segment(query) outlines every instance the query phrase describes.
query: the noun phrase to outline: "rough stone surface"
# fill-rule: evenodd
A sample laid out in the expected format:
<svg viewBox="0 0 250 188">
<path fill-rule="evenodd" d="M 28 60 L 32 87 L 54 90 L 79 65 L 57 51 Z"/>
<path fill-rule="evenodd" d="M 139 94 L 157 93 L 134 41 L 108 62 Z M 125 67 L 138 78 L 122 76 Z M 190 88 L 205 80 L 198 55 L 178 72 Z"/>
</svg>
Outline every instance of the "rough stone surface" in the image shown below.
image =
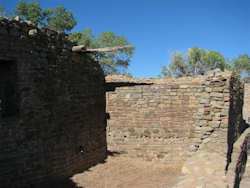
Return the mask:
<svg viewBox="0 0 250 188">
<path fill-rule="evenodd" d="M 210 148 L 211 152 L 222 152 L 226 158 L 227 150 L 227 132 L 230 101 L 230 80 L 232 76 L 230 72 L 211 71 L 207 76 L 192 77 L 188 77 L 176 79 L 137 79 L 125 78 L 121 76 L 111 76 L 106 77 L 107 84 L 107 112 L 109 117 L 107 130 L 108 148 L 113 151 L 127 152 L 129 156 L 142 157 L 148 160 L 184 160 L 198 149 L 203 142 L 210 143 L 205 146 Z M 221 148 L 212 146 L 219 144 Z"/>
<path fill-rule="evenodd" d="M 226 188 L 226 178 L 224 170 L 226 163 L 223 156 L 222 156 L 216 152 L 211 153 L 211 152 L 202 151 L 198 151 L 190 158 L 186 161 L 182 169 L 182 176 L 179 177 L 179 182 L 172 188 Z"/>
<path fill-rule="evenodd" d="M 243 115 L 244 119 L 248 122 L 249 125 L 250 123 L 250 83 L 246 83 L 244 87 L 245 88 L 244 95 L 244 106 Z"/>
<path fill-rule="evenodd" d="M 23 187 L 35 187 L 47 182 L 60 180 L 82 170 L 86 169 L 92 165 L 103 160 L 106 155 L 105 91 L 104 86 L 104 77 L 103 72 L 97 62 L 95 62 L 87 55 L 70 52 L 73 44 L 65 38 L 65 34 L 60 34 L 54 31 L 48 29 L 38 28 L 29 24 L 22 22 L 0 18 L 0 99 L 1 103 L 0 118 L 0 188 Z"/>
<path fill-rule="evenodd" d="M 243 84 L 235 77 L 231 77 L 229 87 L 230 99 L 229 109 L 227 119 L 228 117 L 227 135 L 221 134 L 218 136 L 223 136 L 222 139 L 227 140 L 227 144 L 226 148 L 220 143 L 225 143 L 217 138 L 213 137 L 214 133 L 208 138 L 204 140 L 195 154 L 184 163 L 182 170 L 183 175 L 179 179 L 178 183 L 173 188 L 204 187 L 214 187 L 237 188 L 241 187 L 244 188 L 249 187 L 250 180 L 249 165 L 247 157 L 249 153 L 249 126 L 243 119 L 242 111 L 243 101 Z M 225 153 L 227 153 L 227 157 L 225 157 Z"/>
<path fill-rule="evenodd" d="M 106 77 L 108 124 L 107 130 L 108 148 L 113 151 L 124 152 L 133 157 L 142 157 L 147 160 L 186 161 L 182 169 L 183 174 L 175 186 L 177 188 L 191 188 L 189 187 L 202 188 L 208 187 L 219 188 L 229 186 L 229 181 L 226 173 L 229 167 L 237 168 L 237 172 L 230 177 L 236 180 L 238 176 L 243 177 L 243 168 L 247 169 L 241 182 L 242 187 L 249 185 L 248 174 L 249 169 L 247 165 L 243 165 L 242 161 L 235 163 L 234 156 L 240 153 L 233 149 L 234 144 L 249 126 L 243 118 L 243 111 L 244 86 L 238 78 L 233 76 L 230 72 L 222 72 L 215 70 L 202 77 L 191 77 L 176 79 L 135 79 L 118 76 Z"/>
<path fill-rule="evenodd" d="M 229 188 L 233 188 L 237 187 L 246 188 L 250 187 L 250 160 L 248 156 L 250 153 L 250 128 L 249 128 L 244 131 L 244 132 L 240 137 L 234 144 L 233 149 L 232 159 L 230 165 L 228 169 L 227 176 L 228 185 Z"/>
<path fill-rule="evenodd" d="M 244 131 L 244 133 L 240 137 L 234 144 L 232 155 L 232 160 L 229 166 L 227 171 L 224 170 L 227 164 L 224 157 L 220 153 L 216 152 L 211 153 L 206 151 L 206 148 L 201 148 L 191 157 L 185 162 L 182 168 L 182 176 L 179 177 L 179 182 L 172 188 L 199 188 L 197 187 L 204 188 L 210 187 L 213 188 L 249 188 L 250 184 L 250 174 L 249 157 L 248 159 L 250 144 L 250 127 Z"/>
</svg>

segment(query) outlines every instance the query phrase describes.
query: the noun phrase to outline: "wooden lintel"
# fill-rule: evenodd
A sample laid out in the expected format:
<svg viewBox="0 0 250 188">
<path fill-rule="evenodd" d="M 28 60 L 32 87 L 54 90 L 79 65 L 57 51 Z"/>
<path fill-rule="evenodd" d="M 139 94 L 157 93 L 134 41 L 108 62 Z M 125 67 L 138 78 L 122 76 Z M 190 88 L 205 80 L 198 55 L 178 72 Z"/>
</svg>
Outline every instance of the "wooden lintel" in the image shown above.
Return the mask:
<svg viewBox="0 0 250 188">
<path fill-rule="evenodd" d="M 130 48 L 134 48 L 135 47 L 131 45 L 119 46 L 111 47 L 97 48 L 93 49 L 89 48 L 87 48 L 83 45 L 79 45 L 81 46 L 74 46 L 72 49 L 73 52 L 109 52 L 121 50 Z"/>
<path fill-rule="evenodd" d="M 73 52 L 78 52 L 86 50 L 86 46 L 84 45 L 81 45 L 77 46 L 73 46 L 72 49 Z"/>
</svg>

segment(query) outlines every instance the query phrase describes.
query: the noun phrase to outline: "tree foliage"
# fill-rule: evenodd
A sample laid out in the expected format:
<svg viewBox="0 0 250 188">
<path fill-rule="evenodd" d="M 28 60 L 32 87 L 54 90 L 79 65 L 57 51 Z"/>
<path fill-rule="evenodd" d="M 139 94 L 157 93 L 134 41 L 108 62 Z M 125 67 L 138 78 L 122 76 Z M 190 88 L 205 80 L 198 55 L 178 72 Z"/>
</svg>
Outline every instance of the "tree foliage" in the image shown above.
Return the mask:
<svg viewBox="0 0 250 188">
<path fill-rule="evenodd" d="M 77 24 L 72 12 L 61 6 L 58 6 L 55 10 L 51 8 L 45 9 L 41 9 L 39 2 L 35 1 L 27 2 L 20 0 L 14 10 L 14 14 L 20 17 L 25 20 L 29 20 L 33 23 L 40 26 L 51 28 L 51 29 L 63 32 L 67 32 L 71 31 L 73 27 Z M 69 39 L 75 42 L 80 45 L 85 45 L 91 48 L 97 48 L 108 47 L 121 46 L 129 44 L 128 40 L 125 37 L 116 35 L 112 31 L 103 32 L 96 36 L 93 35 L 91 29 L 86 29 L 81 32 L 74 32 L 69 35 Z M 99 52 L 91 55 L 99 62 L 103 69 L 106 74 L 123 74 L 128 76 L 132 75 L 126 71 L 130 61 L 131 57 L 134 53 L 134 49 L 124 49 L 112 52 Z M 6 13 L 4 7 L 0 7 L 0 15 L 5 15 Z"/>
<path fill-rule="evenodd" d="M 168 65 L 168 69 L 166 66 L 163 66 L 161 74 L 161 76 L 166 77 L 175 77 L 190 76 L 203 75 L 208 71 L 217 68 L 223 70 L 228 68 L 228 66 L 225 59 L 222 54 L 216 51 L 212 50 L 205 50 L 198 47 L 194 47 L 187 50 L 189 51 L 184 55 L 182 53 L 178 52 L 174 52 L 172 56 L 171 60 Z"/>
<path fill-rule="evenodd" d="M 0 16 L 5 16 L 5 8 L 1 6 L 0 7 Z"/>
<path fill-rule="evenodd" d="M 208 71 L 213 69 L 218 68 L 223 71 L 226 69 L 232 71 L 237 75 L 242 76 L 244 80 L 250 80 L 250 57 L 246 54 L 240 55 L 236 58 L 235 58 L 230 61 L 225 59 L 222 54 L 216 51 L 212 50 L 205 50 L 198 47 L 194 47 L 189 49 L 185 55 L 179 52 L 174 52 L 169 63 L 168 62 L 168 67 L 164 66 L 162 67 L 162 71 L 160 77 L 176 77 L 189 76 L 204 75 Z"/>
<path fill-rule="evenodd" d="M 14 13 L 19 16 L 23 19 L 28 20 L 35 24 L 38 24 L 43 26 L 47 26 L 46 19 L 48 17 L 53 14 L 53 9 L 51 9 L 43 10 L 40 6 L 39 2 L 34 2 L 36 1 L 29 2 L 19 1 L 15 9 L 14 8 Z"/>
<path fill-rule="evenodd" d="M 250 56 L 249 58 L 248 54 L 242 54 L 244 55 L 240 55 L 236 58 L 232 59 L 231 64 L 232 68 L 231 68 L 236 74 L 241 75 L 245 78 L 243 79 L 250 81 Z"/>
<path fill-rule="evenodd" d="M 67 11 L 64 7 L 60 6 L 58 6 L 51 16 L 48 17 L 47 20 L 49 27 L 52 29 L 60 31 L 68 31 L 72 30 L 72 29 L 77 23 L 73 16 L 73 15 L 71 11 Z"/>
<path fill-rule="evenodd" d="M 0 16 L 7 17 L 11 17 L 12 15 L 12 13 L 5 10 L 5 7 L 1 6 L 0 7 Z"/>
<path fill-rule="evenodd" d="M 110 47 L 128 45 L 129 43 L 127 39 L 125 37 L 116 35 L 112 32 L 111 31 L 103 32 L 96 36 L 93 35 L 91 29 L 86 29 L 81 32 L 75 32 L 69 35 L 69 39 L 75 42 L 79 45 L 85 45 L 89 47 L 90 48 L 95 48 Z M 106 75 L 107 74 L 117 74 L 132 75 L 125 71 L 129 65 L 130 59 L 134 52 L 134 49 L 122 49 L 124 50 L 120 50 L 112 52 L 99 53 L 93 54 L 93 57 L 97 60 L 98 60 L 103 69 Z"/>
<path fill-rule="evenodd" d="M 58 6 L 54 11 L 52 8 L 44 9 L 41 8 L 39 2 L 34 1 L 30 2 L 19 1 L 16 8 L 14 10 L 15 15 L 20 16 L 22 19 L 29 20 L 33 23 L 37 25 L 42 25 L 40 26 L 48 27 L 55 30 L 63 32 L 70 31 L 77 23 L 71 11 L 66 10 L 63 6 Z"/>
</svg>

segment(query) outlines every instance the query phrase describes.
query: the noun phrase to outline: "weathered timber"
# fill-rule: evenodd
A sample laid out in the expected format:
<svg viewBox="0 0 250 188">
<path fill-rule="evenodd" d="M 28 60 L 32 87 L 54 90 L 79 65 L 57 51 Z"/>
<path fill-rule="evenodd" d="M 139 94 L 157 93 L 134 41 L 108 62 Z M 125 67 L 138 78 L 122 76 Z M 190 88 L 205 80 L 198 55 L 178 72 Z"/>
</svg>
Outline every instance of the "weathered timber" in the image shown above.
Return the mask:
<svg viewBox="0 0 250 188">
<path fill-rule="evenodd" d="M 131 45 L 119 46 L 111 47 L 97 48 L 93 49 L 89 48 L 87 48 L 83 45 L 79 45 L 81 46 L 73 46 L 72 49 L 73 52 L 110 52 L 120 50 L 131 48 L 133 48 L 135 47 Z"/>
<path fill-rule="evenodd" d="M 86 50 L 86 46 L 84 45 L 81 45 L 77 46 L 73 46 L 72 49 L 73 52 L 85 51 Z"/>
</svg>

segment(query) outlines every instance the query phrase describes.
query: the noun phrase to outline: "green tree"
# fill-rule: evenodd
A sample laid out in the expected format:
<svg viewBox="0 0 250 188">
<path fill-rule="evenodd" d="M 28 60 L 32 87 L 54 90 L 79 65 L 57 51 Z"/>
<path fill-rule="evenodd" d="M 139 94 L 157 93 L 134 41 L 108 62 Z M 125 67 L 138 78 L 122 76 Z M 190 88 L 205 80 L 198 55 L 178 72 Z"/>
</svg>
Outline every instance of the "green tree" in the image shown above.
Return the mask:
<svg viewBox="0 0 250 188">
<path fill-rule="evenodd" d="M 40 6 L 39 2 L 34 2 L 36 1 L 29 2 L 19 1 L 16 8 L 14 9 L 14 13 L 18 16 L 19 16 L 23 19 L 28 20 L 35 24 L 45 26 L 47 26 L 46 19 L 53 13 L 53 9 L 50 8 L 46 10 L 43 10 Z"/>
<path fill-rule="evenodd" d="M 48 26 L 52 29 L 64 32 L 72 30 L 73 28 L 77 23 L 73 16 L 72 12 L 71 11 L 67 11 L 64 7 L 60 6 L 59 5 L 53 13 L 53 15 L 52 15 L 47 18 Z"/>
<path fill-rule="evenodd" d="M 204 73 L 205 73 L 210 70 L 217 68 L 218 68 L 223 71 L 226 69 L 230 69 L 230 66 L 227 61 L 222 54 L 218 52 L 213 50 L 208 50 L 210 51 L 206 51 L 206 53 L 204 55 L 203 59 L 205 63 L 205 65 L 207 65 L 205 70 Z"/>
<path fill-rule="evenodd" d="M 244 55 L 240 55 L 236 58 L 232 59 L 231 63 L 232 67 L 232 71 L 236 73 L 237 75 L 241 75 L 245 80 L 250 80 L 250 56 L 249 58 L 248 54 L 242 54 Z"/>
<path fill-rule="evenodd" d="M 29 20 L 34 24 L 43 26 L 48 27 L 55 30 L 63 32 L 70 31 L 77 23 L 73 16 L 72 12 L 71 11 L 67 11 L 64 7 L 60 6 L 58 6 L 55 11 L 52 8 L 44 9 L 41 8 L 39 2 L 34 1 L 30 2 L 19 1 L 16 8 L 15 7 L 14 12 L 18 17 L 19 15 L 22 19 Z"/>
<path fill-rule="evenodd" d="M 0 16 L 4 16 L 5 14 L 5 8 L 1 6 L 0 7 Z"/>
<path fill-rule="evenodd" d="M 41 8 L 39 2 L 35 1 L 29 2 L 25 2 L 20 0 L 14 10 L 15 15 L 20 16 L 22 19 L 29 20 L 35 24 L 42 26 L 48 27 L 55 30 L 65 32 L 69 32 L 77 23 L 73 16 L 72 12 L 67 10 L 63 7 L 59 6 L 54 10 L 51 8 L 45 10 Z M 116 51 L 108 52 L 102 52 L 90 53 L 94 58 L 99 61 L 103 69 L 106 74 L 123 74 L 127 76 L 132 76 L 127 70 L 131 57 L 134 52 L 134 48 L 127 48 L 125 49 L 120 49 Z M 69 35 L 69 39 L 70 39 L 80 45 L 85 45 L 91 48 L 96 48 L 111 47 L 128 45 L 128 41 L 125 37 L 116 35 L 112 31 L 103 32 L 99 35 L 95 36 L 92 33 L 91 29 L 86 29 L 81 32 L 76 32 Z M 4 8 L 0 6 L 0 14 L 4 14 Z"/>
<path fill-rule="evenodd" d="M 13 15 L 11 13 L 5 10 L 5 7 L 1 6 L 0 7 L 0 16 L 6 17 L 10 17 Z"/>
<path fill-rule="evenodd" d="M 183 54 L 179 52 L 174 52 L 172 56 L 171 60 L 168 65 L 168 69 L 166 66 L 163 66 L 161 74 L 162 77 L 175 77 L 190 76 L 203 75 L 208 71 L 213 69 L 218 68 L 222 70 L 227 69 L 229 68 L 223 55 L 218 52 L 211 50 L 205 50 L 198 47 L 194 47 L 187 50 L 189 51 L 185 55 L 181 55 Z"/>
<path fill-rule="evenodd" d="M 162 71 L 162 73 L 161 71 L 163 77 L 180 77 L 189 75 L 190 69 L 190 68 L 185 61 L 184 57 L 183 56 L 180 52 L 174 52 L 171 58 L 171 60 L 169 64 L 169 69 L 165 66 L 163 66 Z"/>
<path fill-rule="evenodd" d="M 86 29 L 81 32 L 75 32 L 69 35 L 69 39 L 75 42 L 79 45 L 85 45 L 89 47 L 90 48 L 97 48 L 110 47 L 128 45 L 129 43 L 127 39 L 125 37 L 116 35 L 112 32 L 111 31 L 103 32 L 100 34 L 96 36 L 93 35 L 91 29 Z M 134 52 L 134 51 L 133 47 L 132 49 L 124 49 L 116 51 L 110 52 L 100 52 L 93 54 L 93 57 L 99 62 L 103 69 L 106 75 L 107 74 L 119 74 L 130 75 L 126 70 L 129 65 L 130 59 Z"/>
<path fill-rule="evenodd" d="M 92 31 L 89 27 L 88 29 L 81 30 L 83 31 L 81 32 L 74 32 L 70 34 L 69 35 L 69 39 L 73 41 L 74 42 L 75 42 L 79 45 L 84 45 L 88 47 L 95 48 L 97 47 L 96 40 L 95 42 L 95 37 L 93 36 Z"/>
</svg>

